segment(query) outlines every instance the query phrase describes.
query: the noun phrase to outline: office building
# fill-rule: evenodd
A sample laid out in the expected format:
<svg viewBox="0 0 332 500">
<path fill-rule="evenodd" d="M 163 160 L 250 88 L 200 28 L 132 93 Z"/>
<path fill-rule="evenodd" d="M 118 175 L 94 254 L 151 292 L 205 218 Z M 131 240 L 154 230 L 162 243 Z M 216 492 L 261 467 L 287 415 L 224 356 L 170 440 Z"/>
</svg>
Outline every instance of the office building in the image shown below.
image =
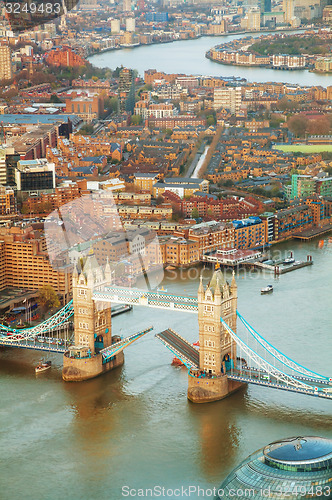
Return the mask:
<svg viewBox="0 0 332 500">
<path fill-rule="evenodd" d="M 145 14 L 146 21 L 150 22 L 154 22 L 163 23 L 168 22 L 169 16 L 168 17 L 168 12 L 149 12 Z"/>
<path fill-rule="evenodd" d="M 260 0 L 260 9 L 261 13 L 267 12 L 271 12 L 271 0 Z"/>
<path fill-rule="evenodd" d="M 31 160 L 22 160 L 18 161 L 15 171 L 15 181 L 18 191 L 35 192 L 53 189 L 55 188 L 55 163 L 49 163 L 45 157 L 41 159 Z"/>
</svg>

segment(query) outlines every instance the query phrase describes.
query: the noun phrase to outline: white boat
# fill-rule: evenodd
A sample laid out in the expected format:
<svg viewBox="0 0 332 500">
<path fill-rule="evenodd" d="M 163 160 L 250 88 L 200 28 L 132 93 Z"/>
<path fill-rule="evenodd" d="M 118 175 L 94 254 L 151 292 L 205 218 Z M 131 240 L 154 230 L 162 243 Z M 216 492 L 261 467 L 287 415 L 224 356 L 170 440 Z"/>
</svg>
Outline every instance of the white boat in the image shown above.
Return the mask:
<svg viewBox="0 0 332 500">
<path fill-rule="evenodd" d="M 295 261 L 296 260 L 292 257 L 288 257 L 290 258 L 286 258 L 283 263 L 284 264 L 293 264 Z"/>
<path fill-rule="evenodd" d="M 44 362 L 40 362 L 35 368 L 35 372 L 36 374 L 41 373 L 51 368 L 51 361 L 48 361 Z"/>
<path fill-rule="evenodd" d="M 271 285 L 266 285 L 268 286 L 261 289 L 261 294 L 265 294 L 272 293 L 273 291 L 273 286 Z"/>
</svg>

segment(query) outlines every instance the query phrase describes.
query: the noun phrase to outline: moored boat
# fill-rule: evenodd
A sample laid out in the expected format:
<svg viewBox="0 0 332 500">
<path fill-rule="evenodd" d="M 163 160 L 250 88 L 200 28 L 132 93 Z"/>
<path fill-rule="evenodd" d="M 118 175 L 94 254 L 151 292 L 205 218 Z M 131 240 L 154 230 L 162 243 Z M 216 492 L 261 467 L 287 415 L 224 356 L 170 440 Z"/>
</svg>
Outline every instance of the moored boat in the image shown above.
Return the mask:
<svg viewBox="0 0 332 500">
<path fill-rule="evenodd" d="M 283 262 L 283 264 L 287 264 L 285 265 L 291 264 L 295 262 L 295 259 L 291 257 L 290 258 L 286 258 Z"/>
</svg>

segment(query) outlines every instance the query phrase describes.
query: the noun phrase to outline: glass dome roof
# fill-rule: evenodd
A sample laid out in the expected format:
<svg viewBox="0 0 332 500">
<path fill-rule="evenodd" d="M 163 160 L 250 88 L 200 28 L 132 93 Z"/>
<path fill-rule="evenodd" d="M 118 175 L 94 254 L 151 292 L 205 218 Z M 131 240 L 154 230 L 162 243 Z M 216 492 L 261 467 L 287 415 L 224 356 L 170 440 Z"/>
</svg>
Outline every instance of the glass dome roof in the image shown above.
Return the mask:
<svg viewBox="0 0 332 500">
<path fill-rule="evenodd" d="M 288 500 L 310 498 L 317 498 L 332 499 L 332 440 L 318 437 L 293 437 L 275 442 L 268 445 L 252 454 L 230 473 L 220 486 L 217 499 L 224 499 L 239 498 L 234 496 L 234 491 L 243 491 L 250 490 L 250 499 L 255 500 L 263 498 L 262 491 L 269 492 L 268 497 L 283 500 Z"/>
<path fill-rule="evenodd" d="M 297 437 L 276 442 L 271 444 L 264 448 L 264 455 L 269 458 L 279 461 L 288 462 L 317 461 L 319 459 L 325 460 L 332 457 L 332 441 L 330 440 L 319 437 Z"/>
</svg>

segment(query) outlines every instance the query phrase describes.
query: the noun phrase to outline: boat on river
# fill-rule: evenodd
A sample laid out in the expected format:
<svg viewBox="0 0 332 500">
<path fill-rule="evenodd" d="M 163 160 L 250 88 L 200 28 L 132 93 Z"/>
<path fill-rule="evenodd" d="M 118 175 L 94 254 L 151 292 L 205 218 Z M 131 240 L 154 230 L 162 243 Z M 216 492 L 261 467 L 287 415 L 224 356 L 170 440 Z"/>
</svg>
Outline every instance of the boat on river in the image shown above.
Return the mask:
<svg viewBox="0 0 332 500">
<path fill-rule="evenodd" d="M 40 362 L 35 368 L 35 373 L 38 374 L 46 371 L 50 369 L 51 367 L 51 361 L 47 361 L 45 362 Z"/>
<path fill-rule="evenodd" d="M 268 286 L 261 289 L 261 294 L 268 294 L 273 292 L 273 286 L 271 285 L 266 285 Z"/>
</svg>

